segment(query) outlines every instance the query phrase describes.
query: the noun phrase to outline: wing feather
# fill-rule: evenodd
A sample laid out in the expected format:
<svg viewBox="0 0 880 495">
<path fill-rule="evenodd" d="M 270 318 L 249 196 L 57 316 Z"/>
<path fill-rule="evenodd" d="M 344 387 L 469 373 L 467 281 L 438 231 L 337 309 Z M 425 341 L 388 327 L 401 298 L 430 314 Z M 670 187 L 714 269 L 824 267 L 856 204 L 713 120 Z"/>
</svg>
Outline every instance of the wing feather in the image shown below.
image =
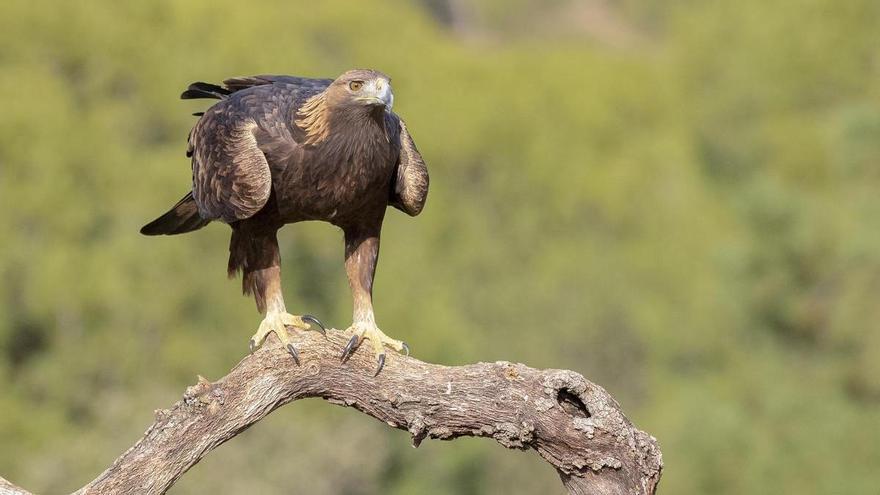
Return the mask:
<svg viewBox="0 0 880 495">
<path fill-rule="evenodd" d="M 422 210 L 427 198 L 429 183 L 429 178 L 426 165 L 402 119 L 399 119 L 399 131 L 400 149 L 396 174 L 391 189 L 390 205 L 412 216 L 418 215 Z"/>
<path fill-rule="evenodd" d="M 256 135 L 258 127 L 253 118 L 220 108 L 214 107 L 201 118 L 191 133 L 189 151 L 192 155 L 193 173 L 193 194 L 201 216 L 206 219 L 219 219 L 228 223 L 250 217 L 265 205 L 270 195 L 272 184 L 270 169 L 266 157 L 259 147 Z"/>
<path fill-rule="evenodd" d="M 294 76 L 276 75 L 256 75 L 258 76 L 240 77 L 232 78 L 224 80 L 223 84 L 226 90 L 230 92 L 234 92 L 251 87 L 256 86 L 279 83 L 291 85 L 301 90 L 322 90 L 332 83 L 332 79 L 317 79 Z"/>
</svg>

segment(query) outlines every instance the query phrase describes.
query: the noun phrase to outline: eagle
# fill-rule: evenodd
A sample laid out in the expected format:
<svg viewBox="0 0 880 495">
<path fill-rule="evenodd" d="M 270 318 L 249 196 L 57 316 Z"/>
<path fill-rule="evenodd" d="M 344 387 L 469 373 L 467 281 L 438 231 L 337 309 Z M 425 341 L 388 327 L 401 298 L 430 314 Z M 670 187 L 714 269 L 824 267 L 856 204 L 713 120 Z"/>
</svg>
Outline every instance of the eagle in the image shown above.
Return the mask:
<svg viewBox="0 0 880 495">
<path fill-rule="evenodd" d="M 140 232 L 146 235 L 174 235 L 195 231 L 216 220 L 232 227 L 228 268 L 230 279 L 241 273 L 243 293 L 254 297 L 258 311 L 265 316 L 250 341 L 251 352 L 262 345 L 270 332 L 275 334 L 299 366 L 299 354 L 286 329 L 326 331 L 323 324 L 314 316 L 288 314 L 282 293 L 280 252 L 276 232 L 284 225 L 304 221 L 324 221 L 341 228 L 344 234 L 345 266 L 353 298 L 353 324 L 345 331 L 352 334 L 340 357 L 345 362 L 365 340 L 370 341 L 378 363 L 377 376 L 385 364 L 385 347 L 410 354 L 406 343 L 389 337 L 376 325 L 372 303 L 372 289 L 378 258 L 382 224 L 388 205 L 415 217 L 425 206 L 429 183 L 427 168 L 403 120 L 392 111 L 394 97 L 389 76 L 374 70 L 355 68 L 332 80 L 280 75 L 264 75 L 227 79 L 220 85 L 196 82 L 180 95 L 182 99 L 212 98 L 220 100 L 205 111 L 193 114 L 199 118 L 189 134 L 186 154 L 192 164 L 192 190 L 166 213 L 143 227 Z"/>
</svg>

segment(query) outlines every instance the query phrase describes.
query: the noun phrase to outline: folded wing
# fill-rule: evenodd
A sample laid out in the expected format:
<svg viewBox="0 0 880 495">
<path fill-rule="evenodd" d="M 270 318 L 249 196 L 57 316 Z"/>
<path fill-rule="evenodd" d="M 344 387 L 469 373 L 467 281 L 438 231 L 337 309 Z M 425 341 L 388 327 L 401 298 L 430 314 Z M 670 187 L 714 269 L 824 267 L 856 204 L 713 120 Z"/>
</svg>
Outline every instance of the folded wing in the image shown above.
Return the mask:
<svg viewBox="0 0 880 495">
<path fill-rule="evenodd" d="M 270 195 L 272 184 L 270 169 L 266 157 L 258 145 L 256 134 L 258 126 L 252 117 L 224 108 L 214 107 L 201 118 L 191 132 L 188 153 L 192 157 L 193 175 L 193 195 L 202 218 L 209 220 L 219 219 L 228 223 L 250 217 L 265 205 Z"/>
<path fill-rule="evenodd" d="M 428 171 L 425 163 L 406 127 L 402 119 L 399 122 L 399 130 L 400 150 L 396 174 L 393 179 L 389 204 L 394 207 L 412 216 L 416 216 L 422 211 L 427 197 L 429 182 Z"/>
</svg>

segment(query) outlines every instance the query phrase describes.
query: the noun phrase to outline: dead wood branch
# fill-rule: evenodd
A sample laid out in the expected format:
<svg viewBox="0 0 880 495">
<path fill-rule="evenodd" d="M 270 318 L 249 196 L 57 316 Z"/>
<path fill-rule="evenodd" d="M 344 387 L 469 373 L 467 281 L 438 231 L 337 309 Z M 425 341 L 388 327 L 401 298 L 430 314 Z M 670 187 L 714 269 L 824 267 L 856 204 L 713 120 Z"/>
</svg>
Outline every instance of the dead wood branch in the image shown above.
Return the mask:
<svg viewBox="0 0 880 495">
<path fill-rule="evenodd" d="M 661 453 L 654 438 L 636 428 L 621 412 L 619 404 L 601 387 L 590 382 L 577 373 L 565 370 L 536 370 L 523 365 L 503 362 L 447 367 L 396 355 L 390 356 L 382 374 L 373 378 L 372 352 L 359 351 L 346 363 L 340 363 L 339 354 L 347 338 L 339 331 L 329 331 L 327 340 L 313 332 L 298 336 L 302 366 L 298 367 L 274 337 L 261 349 L 243 359 L 229 374 L 214 383 L 203 379 L 186 390 L 182 399 L 169 409 L 156 411 L 156 419 L 137 443 L 117 459 L 112 466 L 75 494 L 162 494 L 206 454 L 283 405 L 302 398 L 319 397 L 337 405 L 350 406 L 393 427 L 409 431 L 415 447 L 425 438 L 449 440 L 462 436 L 490 437 L 509 449 L 533 449 L 556 469 L 570 494 L 654 494 L 662 468 Z M 0 478 L 0 494 L 29 494 Z"/>
</svg>

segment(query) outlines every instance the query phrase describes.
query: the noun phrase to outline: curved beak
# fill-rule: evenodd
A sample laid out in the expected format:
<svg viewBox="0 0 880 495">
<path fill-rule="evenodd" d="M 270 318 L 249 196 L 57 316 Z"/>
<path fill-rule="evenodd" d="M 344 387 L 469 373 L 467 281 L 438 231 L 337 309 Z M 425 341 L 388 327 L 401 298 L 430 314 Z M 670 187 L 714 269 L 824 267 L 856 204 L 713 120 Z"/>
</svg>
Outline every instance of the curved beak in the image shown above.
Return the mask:
<svg viewBox="0 0 880 495">
<path fill-rule="evenodd" d="M 365 82 L 365 86 L 362 92 L 363 96 L 357 98 L 358 101 L 362 101 L 369 105 L 381 106 L 390 111 L 393 106 L 394 97 L 390 83 L 387 79 L 379 78 Z"/>
</svg>

